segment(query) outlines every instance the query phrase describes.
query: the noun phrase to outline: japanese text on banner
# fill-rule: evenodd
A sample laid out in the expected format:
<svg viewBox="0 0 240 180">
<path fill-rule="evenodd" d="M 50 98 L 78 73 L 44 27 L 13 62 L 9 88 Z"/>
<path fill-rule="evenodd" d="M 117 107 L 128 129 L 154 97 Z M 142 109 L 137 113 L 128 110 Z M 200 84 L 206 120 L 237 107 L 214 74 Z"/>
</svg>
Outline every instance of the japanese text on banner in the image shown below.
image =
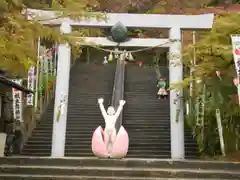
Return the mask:
<svg viewBox="0 0 240 180">
<path fill-rule="evenodd" d="M 240 72 L 240 36 L 234 35 L 236 36 L 231 36 L 232 41 L 233 53 L 234 60 L 235 64 L 236 72 L 238 75 Z"/>
<path fill-rule="evenodd" d="M 22 103 L 23 103 L 22 99 L 23 101 L 22 96 L 22 92 L 14 88 L 12 89 L 13 99 L 13 111 L 14 119 L 18 121 L 23 122 L 22 113 Z M 21 79 L 19 80 L 14 80 L 12 81 L 20 85 L 22 84 L 22 80 Z"/>
<path fill-rule="evenodd" d="M 237 84 L 238 94 L 239 106 L 240 104 L 240 86 L 239 82 L 240 78 L 240 35 L 231 35 L 232 44 L 233 50 L 233 54 L 235 65 L 237 76 L 238 83 Z"/>
<path fill-rule="evenodd" d="M 34 87 L 35 73 L 35 69 L 34 67 L 30 67 L 28 73 L 28 89 L 34 91 Z M 31 93 L 27 95 L 27 105 L 31 105 L 29 106 L 33 105 L 34 99 L 34 95 Z"/>
</svg>

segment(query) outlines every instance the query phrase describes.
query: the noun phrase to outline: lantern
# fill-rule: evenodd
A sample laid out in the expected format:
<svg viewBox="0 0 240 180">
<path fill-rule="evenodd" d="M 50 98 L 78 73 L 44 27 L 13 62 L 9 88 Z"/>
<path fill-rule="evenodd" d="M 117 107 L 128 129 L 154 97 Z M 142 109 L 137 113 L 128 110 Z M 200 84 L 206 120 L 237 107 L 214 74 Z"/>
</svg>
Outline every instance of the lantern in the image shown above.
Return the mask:
<svg viewBox="0 0 240 180">
<path fill-rule="evenodd" d="M 125 41 L 127 37 L 127 28 L 120 22 L 116 23 L 111 29 L 112 39 L 116 42 L 120 43 Z"/>
</svg>

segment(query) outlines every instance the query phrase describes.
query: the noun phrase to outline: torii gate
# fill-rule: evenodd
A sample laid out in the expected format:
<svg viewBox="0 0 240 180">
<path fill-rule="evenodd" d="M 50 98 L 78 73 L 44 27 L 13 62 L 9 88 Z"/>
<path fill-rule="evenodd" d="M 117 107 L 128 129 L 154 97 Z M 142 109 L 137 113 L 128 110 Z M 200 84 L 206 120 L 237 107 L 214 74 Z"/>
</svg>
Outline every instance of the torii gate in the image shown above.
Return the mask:
<svg viewBox="0 0 240 180">
<path fill-rule="evenodd" d="M 172 54 L 174 55 L 169 57 L 169 78 L 170 84 L 176 83 L 183 80 L 183 66 L 181 60 L 181 30 L 206 30 L 212 28 L 214 18 L 214 14 L 190 15 L 180 15 L 144 14 L 112 13 L 106 13 L 106 20 L 86 19 L 88 20 L 72 20 L 68 18 L 53 19 L 58 15 L 51 11 L 47 11 L 28 9 L 31 14 L 35 14 L 39 17 L 50 19 L 52 20 L 42 21 L 43 24 L 55 26 L 60 26 L 61 31 L 64 33 L 71 33 L 73 27 L 95 27 L 99 28 L 104 27 L 112 27 L 118 22 L 120 22 L 127 27 L 136 28 L 156 28 L 169 29 L 169 39 L 158 39 L 148 38 L 144 39 L 138 38 L 134 38 L 131 40 L 120 45 L 124 47 L 153 47 L 161 44 L 165 44 L 161 47 L 169 47 L 170 56 Z M 58 63 L 55 98 L 54 117 L 52 141 L 52 148 L 51 157 L 64 157 L 67 116 L 68 97 L 69 89 L 69 81 L 71 50 L 68 44 L 60 44 L 58 50 Z M 183 159 L 185 158 L 184 137 L 184 124 L 183 103 L 180 99 L 176 104 L 176 100 L 179 96 L 182 97 L 182 89 L 170 90 L 170 112 L 171 134 L 171 158 L 174 160 Z M 108 40 L 107 38 L 99 37 L 86 37 L 86 42 L 90 42 L 104 46 L 115 46 L 118 44 Z M 59 119 L 57 119 L 59 108 L 62 104 L 63 110 Z M 175 40 L 173 43 L 167 43 L 170 39 Z M 179 114 L 178 121 L 175 117 Z"/>
</svg>

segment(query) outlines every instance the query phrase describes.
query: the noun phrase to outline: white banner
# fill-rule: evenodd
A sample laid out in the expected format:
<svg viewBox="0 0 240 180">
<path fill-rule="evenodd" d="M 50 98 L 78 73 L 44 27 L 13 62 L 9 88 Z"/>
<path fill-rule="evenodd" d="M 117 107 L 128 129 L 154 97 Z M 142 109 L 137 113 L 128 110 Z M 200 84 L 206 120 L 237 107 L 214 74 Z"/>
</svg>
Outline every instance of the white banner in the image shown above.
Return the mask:
<svg viewBox="0 0 240 180">
<path fill-rule="evenodd" d="M 49 58 L 47 56 L 43 56 L 43 61 L 42 62 L 43 64 L 42 69 L 43 67 L 42 72 L 45 74 L 43 75 L 48 75 L 49 71 Z"/>
<path fill-rule="evenodd" d="M 30 67 L 28 73 L 28 86 L 27 86 L 29 90 L 30 90 L 34 91 L 34 87 L 35 73 L 35 69 L 34 67 Z M 32 106 L 34 101 L 34 96 L 31 92 L 30 94 L 27 94 L 27 105 Z"/>
<path fill-rule="evenodd" d="M 14 119 L 18 121 L 23 122 L 22 113 L 22 108 L 23 110 L 22 106 L 23 102 L 22 92 L 14 88 L 12 89 L 13 99 L 13 111 Z M 13 82 L 18 83 L 16 84 L 22 85 L 22 79 L 18 79 L 20 80 L 13 80 Z"/>
<path fill-rule="evenodd" d="M 236 73 L 239 74 L 240 72 L 240 35 L 231 35 L 232 44 L 233 50 L 233 54 L 235 65 Z"/>
</svg>

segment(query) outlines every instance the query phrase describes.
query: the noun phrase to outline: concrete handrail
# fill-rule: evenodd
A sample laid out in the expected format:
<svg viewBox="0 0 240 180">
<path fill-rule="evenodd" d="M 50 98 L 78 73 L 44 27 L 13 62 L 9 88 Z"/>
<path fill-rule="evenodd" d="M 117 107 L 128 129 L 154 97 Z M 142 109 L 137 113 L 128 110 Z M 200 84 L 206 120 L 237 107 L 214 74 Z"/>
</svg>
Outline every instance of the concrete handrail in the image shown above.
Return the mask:
<svg viewBox="0 0 240 180">
<path fill-rule="evenodd" d="M 117 63 L 115 75 L 113 90 L 112 99 L 112 106 L 116 109 L 117 109 L 119 105 L 119 101 L 124 99 L 124 87 L 125 69 L 125 61 L 118 58 Z M 116 125 L 117 132 L 119 130 L 122 124 L 122 112 L 117 120 Z"/>
</svg>

